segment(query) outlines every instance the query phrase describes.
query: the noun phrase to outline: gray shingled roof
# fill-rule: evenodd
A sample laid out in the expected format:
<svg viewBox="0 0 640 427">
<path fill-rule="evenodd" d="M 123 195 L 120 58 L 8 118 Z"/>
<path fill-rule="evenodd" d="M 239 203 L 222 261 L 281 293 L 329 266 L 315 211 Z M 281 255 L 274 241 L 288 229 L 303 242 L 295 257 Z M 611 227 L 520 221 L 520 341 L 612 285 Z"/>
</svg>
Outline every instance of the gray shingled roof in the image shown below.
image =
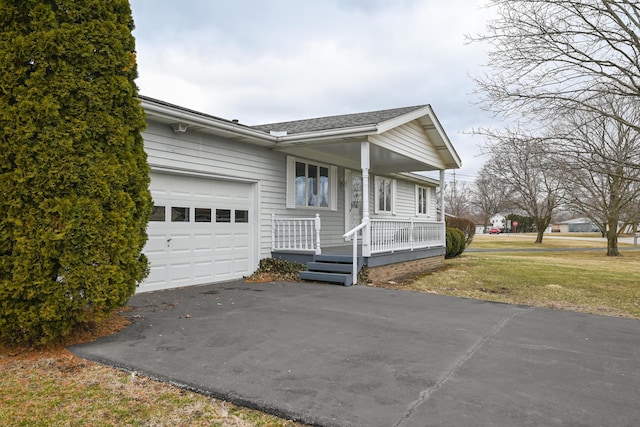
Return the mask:
<svg viewBox="0 0 640 427">
<path fill-rule="evenodd" d="M 293 121 L 250 126 L 255 129 L 266 132 L 274 131 L 279 132 L 286 131 L 289 135 L 293 134 L 326 130 L 333 129 L 338 129 L 378 124 L 403 115 L 426 106 L 427 105 L 419 105 L 417 106 L 407 107 L 360 113 L 324 117 Z"/>
</svg>

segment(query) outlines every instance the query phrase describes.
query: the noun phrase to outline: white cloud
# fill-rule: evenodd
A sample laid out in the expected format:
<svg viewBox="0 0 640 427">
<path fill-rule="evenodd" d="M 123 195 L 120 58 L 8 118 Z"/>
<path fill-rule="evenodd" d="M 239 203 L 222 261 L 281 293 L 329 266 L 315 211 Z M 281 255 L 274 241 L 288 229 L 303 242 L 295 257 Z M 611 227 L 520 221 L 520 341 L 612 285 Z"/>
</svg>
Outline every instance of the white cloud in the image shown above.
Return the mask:
<svg viewBox="0 0 640 427">
<path fill-rule="evenodd" d="M 136 28 L 139 75 L 138 84 L 143 94 L 226 118 L 238 118 L 242 123 L 253 124 L 430 103 L 433 107 L 463 160 L 463 169 L 472 175 L 482 162 L 476 157 L 478 138 L 460 134 L 484 123 L 489 118 L 470 102 L 473 85 L 467 74 L 476 70 L 484 58 L 478 47 L 464 46 L 462 34 L 482 31 L 486 15 L 478 9 L 476 0 L 450 0 L 444 3 L 425 0 L 340 0 L 326 1 L 274 0 L 267 2 L 260 0 L 185 0 L 181 2 L 166 0 L 131 0 Z"/>
</svg>

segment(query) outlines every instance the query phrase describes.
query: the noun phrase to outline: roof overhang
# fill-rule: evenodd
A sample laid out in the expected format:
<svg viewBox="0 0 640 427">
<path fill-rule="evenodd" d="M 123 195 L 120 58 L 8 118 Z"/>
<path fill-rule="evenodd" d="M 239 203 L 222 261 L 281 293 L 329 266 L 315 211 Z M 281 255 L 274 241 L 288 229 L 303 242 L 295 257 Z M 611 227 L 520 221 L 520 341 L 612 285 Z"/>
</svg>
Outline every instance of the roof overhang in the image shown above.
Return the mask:
<svg viewBox="0 0 640 427">
<path fill-rule="evenodd" d="M 280 150 L 289 152 L 302 151 L 302 147 L 322 152 L 328 155 L 353 156 L 359 162 L 359 155 L 352 143 L 368 140 L 369 136 L 382 134 L 410 122 L 415 120 L 419 122 L 429 141 L 434 145 L 447 169 L 456 169 L 461 167 L 461 160 L 430 105 L 421 108 L 378 124 L 292 134 L 278 137 L 274 148 Z M 435 170 L 434 167 L 389 150 L 378 149 L 374 145 L 371 149 L 372 160 L 372 170 L 377 163 L 377 169 L 382 173 L 393 171 L 426 171 Z M 341 148 L 331 147 L 337 144 L 345 144 L 346 142 L 349 146 Z M 392 162 L 395 166 L 391 167 Z"/>
<path fill-rule="evenodd" d="M 380 123 L 291 134 L 281 133 L 273 134 L 238 123 L 140 95 L 139 99 L 148 119 L 170 126 L 177 132 L 190 132 L 195 131 L 224 137 L 289 153 L 294 155 L 317 159 L 334 164 L 355 169 L 360 169 L 360 143 L 369 140 L 370 136 L 379 135 L 415 120 L 419 123 L 430 142 L 438 152 L 446 168 L 458 168 L 462 165 L 458 155 L 432 109 L 429 105 Z M 419 172 L 437 170 L 435 166 L 397 152 L 371 144 L 370 150 L 371 172 L 379 173 Z"/>
<path fill-rule="evenodd" d="M 269 134 L 238 123 L 184 108 L 150 98 L 141 96 L 139 99 L 148 119 L 171 126 L 175 132 L 186 132 L 197 131 L 210 134 L 224 136 L 230 139 L 236 140 L 240 140 L 254 144 L 269 147 L 275 145 L 278 138 Z"/>
</svg>

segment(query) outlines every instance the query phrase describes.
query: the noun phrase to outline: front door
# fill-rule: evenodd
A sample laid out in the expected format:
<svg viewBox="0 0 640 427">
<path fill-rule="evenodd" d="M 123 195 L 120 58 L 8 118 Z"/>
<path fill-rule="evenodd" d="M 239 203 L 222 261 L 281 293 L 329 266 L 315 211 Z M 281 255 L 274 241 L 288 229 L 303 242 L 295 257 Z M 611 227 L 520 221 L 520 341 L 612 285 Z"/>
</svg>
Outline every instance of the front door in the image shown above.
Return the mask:
<svg viewBox="0 0 640 427">
<path fill-rule="evenodd" d="M 345 233 L 361 224 L 363 216 L 363 187 L 362 176 L 360 173 L 352 171 L 346 171 L 345 174 L 346 187 L 345 196 Z"/>
</svg>

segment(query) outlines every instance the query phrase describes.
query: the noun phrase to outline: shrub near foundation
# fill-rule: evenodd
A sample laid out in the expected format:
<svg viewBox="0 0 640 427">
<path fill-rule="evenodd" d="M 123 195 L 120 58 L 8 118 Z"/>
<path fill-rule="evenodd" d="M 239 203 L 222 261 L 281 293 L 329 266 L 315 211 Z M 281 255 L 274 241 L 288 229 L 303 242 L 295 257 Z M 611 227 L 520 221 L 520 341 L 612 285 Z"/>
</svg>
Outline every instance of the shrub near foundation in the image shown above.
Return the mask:
<svg viewBox="0 0 640 427">
<path fill-rule="evenodd" d="M 446 228 L 446 247 L 445 258 L 449 259 L 454 258 L 458 256 L 464 252 L 465 248 L 465 241 L 466 241 L 464 233 L 458 229 L 454 228 Z"/>
<path fill-rule="evenodd" d="M 147 260 L 141 252 L 146 240 L 146 224 L 150 213 L 149 175 L 141 132 L 146 124 L 134 81 L 137 75 L 131 11 L 127 0 L 81 0 L 70 2 L 36 0 L 0 1 L 0 195 L 0 339 L 17 343 L 47 343 L 69 332 L 73 326 L 98 320 L 126 302 L 147 272 Z"/>
</svg>

